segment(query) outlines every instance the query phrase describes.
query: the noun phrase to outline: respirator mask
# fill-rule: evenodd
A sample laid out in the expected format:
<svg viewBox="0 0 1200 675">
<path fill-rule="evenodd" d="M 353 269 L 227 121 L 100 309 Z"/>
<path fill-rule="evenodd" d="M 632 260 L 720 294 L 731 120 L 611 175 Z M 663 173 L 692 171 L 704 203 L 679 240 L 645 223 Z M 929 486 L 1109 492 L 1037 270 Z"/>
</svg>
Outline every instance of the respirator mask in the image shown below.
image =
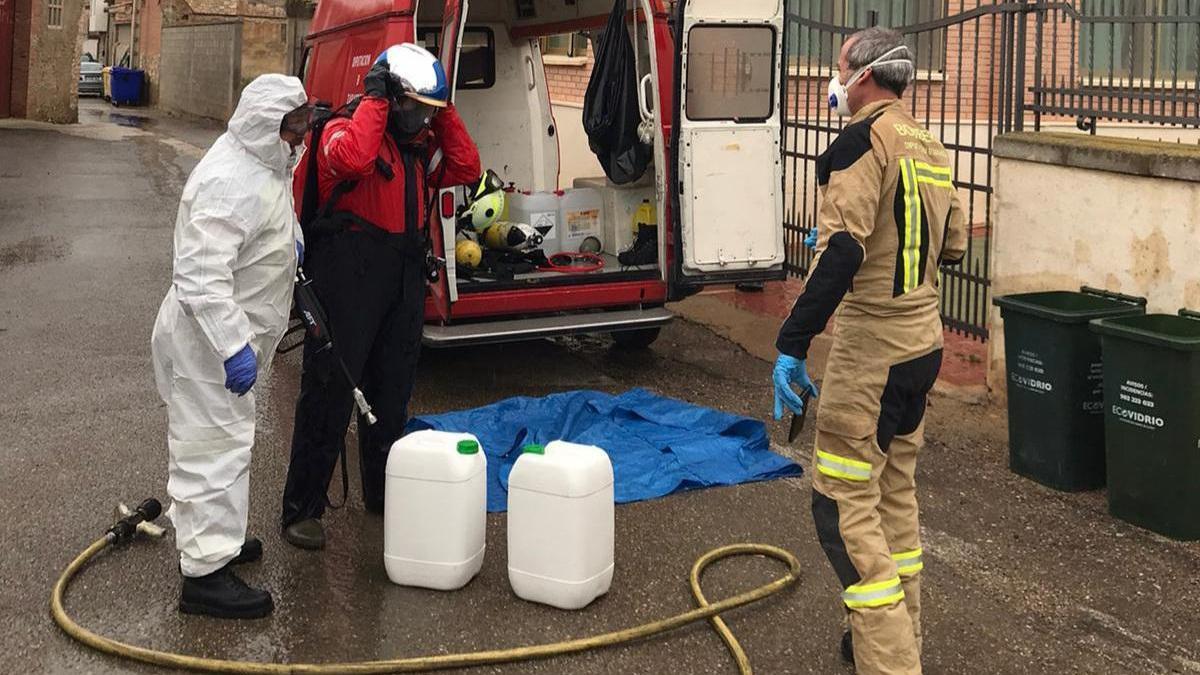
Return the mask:
<svg viewBox="0 0 1200 675">
<path fill-rule="evenodd" d="M 398 101 L 394 101 L 389 111 L 389 125 L 396 134 L 403 138 L 410 139 L 429 127 L 436 112 L 436 107 L 421 102 L 409 97 L 403 97 Z"/>
<path fill-rule="evenodd" d="M 839 75 L 835 73 L 831 78 L 828 87 L 828 101 L 830 109 L 843 117 L 851 116 L 852 112 L 849 105 L 849 89 L 859 82 L 864 73 L 869 69 L 879 66 L 905 64 L 912 66 L 912 61 L 906 58 L 902 59 L 888 59 L 894 54 L 902 50 L 908 52 L 908 46 L 902 45 L 887 52 L 880 57 L 856 71 L 843 85 L 840 81 Z"/>
</svg>

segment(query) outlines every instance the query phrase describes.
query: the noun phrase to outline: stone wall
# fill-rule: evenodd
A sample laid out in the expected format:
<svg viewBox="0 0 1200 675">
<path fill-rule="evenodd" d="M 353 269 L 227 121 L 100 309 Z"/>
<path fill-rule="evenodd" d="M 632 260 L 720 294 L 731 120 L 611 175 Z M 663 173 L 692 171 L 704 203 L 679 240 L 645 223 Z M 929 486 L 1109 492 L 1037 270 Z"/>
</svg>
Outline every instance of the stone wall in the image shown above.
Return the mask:
<svg viewBox="0 0 1200 675">
<path fill-rule="evenodd" d="M 166 110 L 227 121 L 236 106 L 242 83 L 242 21 L 220 23 L 169 27 L 162 28 L 162 51 L 160 67 L 160 90 L 159 105 Z"/>
<path fill-rule="evenodd" d="M 241 60 L 241 77 L 240 86 L 243 87 L 258 76 L 267 73 L 288 73 L 289 57 L 286 18 L 243 18 Z"/>
<path fill-rule="evenodd" d="M 17 115 L 33 119 L 56 123 L 75 123 L 78 115 L 76 98 L 80 55 L 85 28 L 84 21 L 83 0 L 63 0 L 61 27 L 50 27 L 47 22 L 47 11 L 44 0 L 33 0 L 29 5 L 30 12 L 27 16 L 29 31 L 28 51 L 14 59 L 13 71 L 25 70 L 24 81 L 25 88 L 24 109 Z M 23 45 L 18 39 L 17 50 L 21 52 Z M 22 17 L 18 15 L 18 27 Z"/>
<path fill-rule="evenodd" d="M 1148 298 L 1148 311 L 1173 313 L 1182 307 L 1200 309 L 1200 164 L 1200 147 L 1182 144 L 1050 133 L 1019 133 L 996 138 L 994 223 L 991 258 L 992 296 L 1047 290 L 1075 290 L 1084 285 Z M 1005 369 L 1003 327 L 998 309 L 991 307 L 988 382 L 998 400 L 1004 398 Z"/>
</svg>

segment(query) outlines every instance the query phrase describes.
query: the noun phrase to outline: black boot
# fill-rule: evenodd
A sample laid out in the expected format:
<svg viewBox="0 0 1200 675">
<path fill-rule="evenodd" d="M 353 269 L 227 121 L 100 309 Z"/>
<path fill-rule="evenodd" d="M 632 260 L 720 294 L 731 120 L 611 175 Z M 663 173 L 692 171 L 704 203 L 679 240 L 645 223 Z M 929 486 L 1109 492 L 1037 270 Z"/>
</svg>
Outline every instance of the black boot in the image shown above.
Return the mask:
<svg viewBox="0 0 1200 675">
<path fill-rule="evenodd" d="M 628 267 L 648 265 L 658 263 L 658 238 L 656 225 L 640 225 L 633 245 L 626 251 L 619 253 L 618 260 L 622 266 Z"/>
<path fill-rule="evenodd" d="M 855 661 L 854 659 L 852 635 L 851 631 L 847 630 L 842 637 L 840 647 L 841 655 L 844 661 L 849 664 L 854 665 Z"/>
<path fill-rule="evenodd" d="M 183 577 L 179 610 L 186 614 L 206 615 L 220 618 L 247 619 L 261 618 L 270 614 L 275 607 L 270 592 L 250 587 L 238 577 L 226 566 L 217 571 L 202 577 Z"/>
<path fill-rule="evenodd" d="M 308 550 L 319 550 L 324 548 L 326 541 L 324 530 L 320 520 L 316 519 L 307 519 L 285 526 L 283 533 L 284 539 L 294 546 Z"/>
</svg>

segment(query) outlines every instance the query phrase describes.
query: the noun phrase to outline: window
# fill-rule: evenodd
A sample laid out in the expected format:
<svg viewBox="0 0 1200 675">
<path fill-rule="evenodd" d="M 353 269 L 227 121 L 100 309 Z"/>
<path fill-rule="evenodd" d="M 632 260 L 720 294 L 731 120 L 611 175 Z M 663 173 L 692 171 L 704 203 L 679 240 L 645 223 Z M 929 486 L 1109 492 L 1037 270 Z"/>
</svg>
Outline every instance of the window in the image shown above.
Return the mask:
<svg viewBox="0 0 1200 675">
<path fill-rule="evenodd" d="M 47 0 L 46 4 L 47 10 L 47 26 L 51 28 L 63 28 L 63 0 Z"/>
<path fill-rule="evenodd" d="M 945 18 L 945 4 L 943 0 L 787 0 L 789 13 L 795 16 L 833 26 L 845 26 L 864 28 L 878 26 L 901 27 Z M 843 35 L 804 26 L 792 22 L 787 49 L 792 64 L 820 64 L 824 66 L 836 63 L 843 41 Z M 945 30 L 934 30 L 906 36 L 906 42 L 915 55 L 916 66 L 919 71 L 942 72 L 945 67 Z"/>
<path fill-rule="evenodd" d="M 540 38 L 540 45 L 543 55 L 553 55 L 571 57 L 583 57 L 589 55 L 589 41 L 586 35 L 582 33 L 566 33 Z"/>
<path fill-rule="evenodd" d="M 462 37 L 458 62 L 458 80 L 456 86 L 457 90 L 486 89 L 494 86 L 496 77 L 495 62 L 495 38 L 492 29 L 477 27 L 467 27 Z M 441 27 L 419 28 L 418 40 L 426 49 L 435 55 L 440 55 Z"/>
<path fill-rule="evenodd" d="M 768 26 L 696 25 L 688 32 L 686 114 L 690 120 L 732 120 L 741 122 L 760 121 L 770 118 L 774 114 L 775 67 L 774 56 L 775 30 Z"/>
<path fill-rule="evenodd" d="M 1125 81 L 1145 80 L 1168 83 L 1196 80 L 1199 57 L 1197 47 L 1200 32 L 1200 24 L 1169 21 L 1166 17 L 1194 17 L 1200 14 L 1200 0 L 1150 0 L 1133 3 L 1115 0 L 1089 0 L 1080 8 L 1084 18 L 1080 25 L 1079 38 L 1080 68 L 1087 85 L 1111 79 Z M 1088 17 L 1109 17 L 1108 20 L 1088 21 Z M 1113 18 L 1144 19 L 1140 21 L 1118 21 Z"/>
</svg>

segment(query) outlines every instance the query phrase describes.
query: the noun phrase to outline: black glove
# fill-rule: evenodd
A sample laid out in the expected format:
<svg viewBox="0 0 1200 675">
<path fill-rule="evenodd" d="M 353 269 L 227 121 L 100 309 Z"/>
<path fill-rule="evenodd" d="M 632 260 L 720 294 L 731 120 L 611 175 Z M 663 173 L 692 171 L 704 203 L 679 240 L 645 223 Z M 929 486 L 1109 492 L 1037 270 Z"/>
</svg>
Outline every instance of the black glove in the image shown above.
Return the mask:
<svg viewBox="0 0 1200 675">
<path fill-rule="evenodd" d="M 364 94 L 368 96 L 385 99 L 389 99 L 391 88 L 390 84 L 391 78 L 390 70 L 385 62 L 379 62 L 372 67 L 364 79 Z"/>
</svg>

